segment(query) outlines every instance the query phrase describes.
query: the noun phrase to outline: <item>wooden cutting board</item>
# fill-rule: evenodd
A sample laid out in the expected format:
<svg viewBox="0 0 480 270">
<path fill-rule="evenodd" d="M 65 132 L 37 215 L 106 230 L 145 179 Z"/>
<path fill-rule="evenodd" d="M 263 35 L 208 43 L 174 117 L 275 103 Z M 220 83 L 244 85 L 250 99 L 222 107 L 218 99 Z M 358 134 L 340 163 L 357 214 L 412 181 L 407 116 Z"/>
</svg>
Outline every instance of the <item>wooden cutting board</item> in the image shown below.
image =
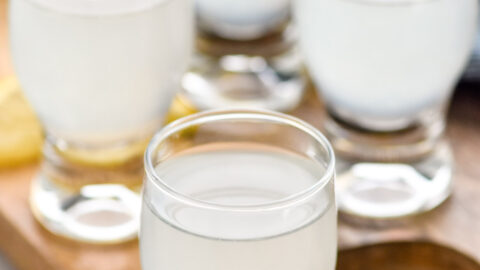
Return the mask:
<svg viewBox="0 0 480 270">
<path fill-rule="evenodd" d="M 464 88 L 457 93 L 451 112 L 448 131 L 454 150 L 457 162 L 457 170 L 455 176 L 455 187 L 453 196 L 440 207 L 428 213 L 416 217 L 383 224 L 359 224 L 346 221 L 340 216 L 339 233 L 340 258 L 350 258 L 358 253 L 357 259 L 361 261 L 368 257 L 381 259 L 378 254 L 395 256 L 395 246 L 383 252 L 373 249 L 351 249 L 376 244 L 395 241 L 409 242 L 413 245 L 420 241 L 433 243 L 435 248 L 426 252 L 437 254 L 438 245 L 442 245 L 466 255 L 480 263 L 480 168 L 477 164 L 480 156 L 480 91 Z M 0 247 L 20 270 L 140 270 L 137 242 L 133 242 L 118 246 L 97 246 L 75 243 L 57 237 L 44 230 L 34 219 L 29 209 L 28 202 L 29 184 L 38 168 L 36 163 L 16 169 L 0 172 Z M 302 107 L 293 113 L 319 127 L 323 117 L 321 105 L 315 95 L 310 91 Z M 445 256 L 452 256 L 452 260 L 462 257 L 446 251 Z M 351 267 L 352 263 L 342 262 L 338 267 Z M 419 255 L 419 263 L 425 264 L 425 258 Z M 414 256 L 410 256 L 408 260 L 416 261 Z M 438 263 L 438 261 L 431 259 L 428 263 Z M 423 250 L 421 246 L 413 249 Z M 434 268 L 418 268 L 422 269 L 436 269 Z"/>
</svg>

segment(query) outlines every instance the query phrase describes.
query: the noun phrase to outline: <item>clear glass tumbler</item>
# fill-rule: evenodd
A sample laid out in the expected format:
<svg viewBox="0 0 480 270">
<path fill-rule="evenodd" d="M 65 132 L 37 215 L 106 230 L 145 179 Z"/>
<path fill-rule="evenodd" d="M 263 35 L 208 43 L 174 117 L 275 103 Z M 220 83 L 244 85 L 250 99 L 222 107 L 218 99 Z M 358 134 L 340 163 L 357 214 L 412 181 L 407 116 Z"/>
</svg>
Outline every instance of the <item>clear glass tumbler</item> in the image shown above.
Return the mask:
<svg viewBox="0 0 480 270">
<path fill-rule="evenodd" d="M 142 270 L 170 269 L 197 270 L 263 270 L 267 269 L 290 270 L 335 269 L 337 248 L 337 217 L 334 192 L 334 155 L 331 146 L 319 131 L 302 121 L 290 116 L 269 112 L 233 110 L 206 112 L 190 116 L 172 123 L 157 134 L 147 149 L 145 160 L 146 178 L 144 183 L 140 238 Z"/>
<path fill-rule="evenodd" d="M 193 4 L 188 0 L 149 0 L 127 1 L 108 0 L 94 1 L 82 0 L 74 1 L 52 0 L 11 0 L 9 10 L 10 42 L 15 70 L 24 92 L 36 111 L 45 129 L 46 136 L 43 167 L 33 183 L 31 194 L 31 205 L 36 218 L 49 230 L 59 235 L 79 240 L 98 243 L 111 243 L 136 238 L 140 205 L 139 189 L 143 176 L 143 153 L 152 135 L 163 123 L 164 116 L 180 83 L 180 78 L 187 67 L 193 44 L 194 21 Z"/>
<path fill-rule="evenodd" d="M 297 0 L 295 8 L 295 16 L 298 23 L 301 47 L 312 76 L 326 104 L 329 118 L 324 126 L 337 154 L 338 194 L 339 209 L 353 215 L 377 218 L 390 218 L 413 214 L 434 208 L 449 196 L 452 182 L 452 159 L 450 150 L 444 138 L 445 116 L 451 94 L 469 58 L 474 42 L 477 20 L 477 0 Z"/>
<path fill-rule="evenodd" d="M 201 110 L 230 107 L 240 107 L 260 108 L 281 111 L 288 111 L 296 107 L 302 99 L 305 87 L 305 81 L 301 68 L 301 62 L 295 46 L 296 40 L 296 34 L 290 20 L 291 4 L 289 0 L 196 0 L 197 30 L 197 52 L 190 70 L 183 79 L 184 96 L 194 105 Z"/>
</svg>

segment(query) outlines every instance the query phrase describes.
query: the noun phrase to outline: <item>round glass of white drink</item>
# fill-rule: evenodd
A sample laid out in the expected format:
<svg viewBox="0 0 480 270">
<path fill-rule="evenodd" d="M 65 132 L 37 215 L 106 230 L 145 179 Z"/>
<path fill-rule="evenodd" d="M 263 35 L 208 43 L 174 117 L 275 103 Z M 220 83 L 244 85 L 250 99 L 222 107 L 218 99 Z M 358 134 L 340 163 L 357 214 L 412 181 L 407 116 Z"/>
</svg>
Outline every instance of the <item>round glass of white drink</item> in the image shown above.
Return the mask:
<svg viewBox="0 0 480 270">
<path fill-rule="evenodd" d="M 201 110 L 230 107 L 244 107 L 288 111 L 294 109 L 301 101 L 304 91 L 305 81 L 301 68 L 301 62 L 295 46 L 296 36 L 290 20 L 291 0 L 196 0 L 197 30 L 197 53 L 190 70 L 183 79 L 184 96 Z"/>
<path fill-rule="evenodd" d="M 402 216 L 429 210 L 443 201 L 450 193 L 452 173 L 452 163 L 450 151 L 443 138 L 446 108 L 455 85 L 467 62 L 474 43 L 478 9 L 476 0 L 298 0 L 295 6 L 295 15 L 299 28 L 301 48 L 311 74 L 325 102 L 330 117 L 324 126 L 338 156 L 338 187 L 339 209 L 351 214 L 369 217 L 385 218 Z"/>
<path fill-rule="evenodd" d="M 270 269 L 289 270 L 334 269 L 337 249 L 336 237 L 337 219 L 334 192 L 334 153 L 328 142 L 319 131 L 298 119 L 278 113 L 236 110 L 232 111 L 214 111 L 197 114 L 172 123 L 155 136 L 147 149 L 145 157 L 146 178 L 144 183 L 140 238 L 140 251 L 143 270 L 170 269 L 195 270 L 259 270 Z"/>
<path fill-rule="evenodd" d="M 98 243 L 112 243 L 136 238 L 140 205 L 138 191 L 143 175 L 143 153 L 152 135 L 163 123 L 163 118 L 180 83 L 180 77 L 186 69 L 193 45 L 194 20 L 193 3 L 189 0 L 97 0 L 11 0 L 9 14 L 10 38 L 13 61 L 17 75 L 26 96 L 38 114 L 47 135 L 44 167 L 33 184 L 31 204 L 36 217 L 50 230 L 57 234 L 79 240 Z"/>
</svg>

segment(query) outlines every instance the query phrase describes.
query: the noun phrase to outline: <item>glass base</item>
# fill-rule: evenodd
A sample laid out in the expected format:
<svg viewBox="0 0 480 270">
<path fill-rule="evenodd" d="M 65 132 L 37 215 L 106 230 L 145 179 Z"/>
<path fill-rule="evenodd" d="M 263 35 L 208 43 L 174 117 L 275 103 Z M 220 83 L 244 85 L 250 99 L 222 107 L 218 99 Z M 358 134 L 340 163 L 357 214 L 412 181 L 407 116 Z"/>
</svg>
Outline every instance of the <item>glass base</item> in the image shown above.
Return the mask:
<svg viewBox="0 0 480 270">
<path fill-rule="evenodd" d="M 76 191 L 70 191 L 66 189 L 61 189 L 41 173 L 33 182 L 31 192 L 30 203 L 35 216 L 45 228 L 57 235 L 79 241 L 100 244 L 118 243 L 131 240 L 136 238 L 139 224 L 139 211 L 141 204 L 139 193 L 131 190 L 122 185 L 106 184 L 87 185 Z"/>
<path fill-rule="evenodd" d="M 183 88 L 183 95 L 195 106 L 200 110 L 237 107 L 275 110 L 284 112 L 292 110 L 301 102 L 304 95 L 306 82 L 305 77 L 301 69 L 301 61 L 295 50 L 291 50 L 279 55 L 268 57 L 245 55 L 226 55 L 219 57 L 198 53 L 192 68 L 184 77 L 182 82 Z"/>
<path fill-rule="evenodd" d="M 453 161 L 451 152 L 447 143 L 443 142 L 436 147 L 432 153 L 418 160 L 409 162 L 395 163 L 370 162 L 366 161 L 349 161 L 337 156 L 337 196 L 339 208 L 345 214 L 363 217 L 380 219 L 401 217 L 415 214 L 431 210 L 443 202 L 450 195 L 452 184 Z"/>
<path fill-rule="evenodd" d="M 451 193 L 453 166 L 453 159 L 450 147 L 443 137 L 443 132 L 445 124 L 442 111 L 438 110 L 435 114 L 431 114 L 428 118 L 419 118 L 403 129 L 389 132 L 381 132 L 364 128 L 358 121 L 351 123 L 340 119 L 331 114 L 325 123 L 326 132 L 336 153 L 337 185 L 336 185 L 339 210 L 352 218 L 389 219 L 412 215 L 430 210 L 442 203 Z"/>
<path fill-rule="evenodd" d="M 44 160 L 41 171 L 32 184 L 30 198 L 31 207 L 36 218 L 43 226 L 54 234 L 78 241 L 100 244 L 118 243 L 128 241 L 136 238 L 139 225 L 139 215 L 141 203 L 139 192 L 143 177 L 142 154 L 144 150 L 144 139 L 133 142 L 112 147 L 100 147 L 74 146 L 48 136 L 44 148 Z"/>
</svg>

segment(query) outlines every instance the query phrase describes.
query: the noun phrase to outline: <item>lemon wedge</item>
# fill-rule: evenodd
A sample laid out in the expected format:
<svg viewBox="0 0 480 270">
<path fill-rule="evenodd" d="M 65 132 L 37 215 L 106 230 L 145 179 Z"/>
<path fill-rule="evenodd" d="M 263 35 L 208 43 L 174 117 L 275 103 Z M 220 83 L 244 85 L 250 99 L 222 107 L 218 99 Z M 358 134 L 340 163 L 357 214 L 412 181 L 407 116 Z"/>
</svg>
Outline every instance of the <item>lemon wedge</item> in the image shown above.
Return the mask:
<svg viewBox="0 0 480 270">
<path fill-rule="evenodd" d="M 173 101 L 172 103 L 169 111 L 166 118 L 166 123 L 169 123 L 174 121 L 178 119 L 198 112 L 198 111 L 186 98 L 181 95 L 177 95 Z"/>
<path fill-rule="evenodd" d="M 40 155 L 43 141 L 42 129 L 32 109 L 25 99 L 21 91 L 17 80 L 13 77 L 8 77 L 0 80 L 0 168 L 17 166 L 37 159 Z"/>
</svg>

